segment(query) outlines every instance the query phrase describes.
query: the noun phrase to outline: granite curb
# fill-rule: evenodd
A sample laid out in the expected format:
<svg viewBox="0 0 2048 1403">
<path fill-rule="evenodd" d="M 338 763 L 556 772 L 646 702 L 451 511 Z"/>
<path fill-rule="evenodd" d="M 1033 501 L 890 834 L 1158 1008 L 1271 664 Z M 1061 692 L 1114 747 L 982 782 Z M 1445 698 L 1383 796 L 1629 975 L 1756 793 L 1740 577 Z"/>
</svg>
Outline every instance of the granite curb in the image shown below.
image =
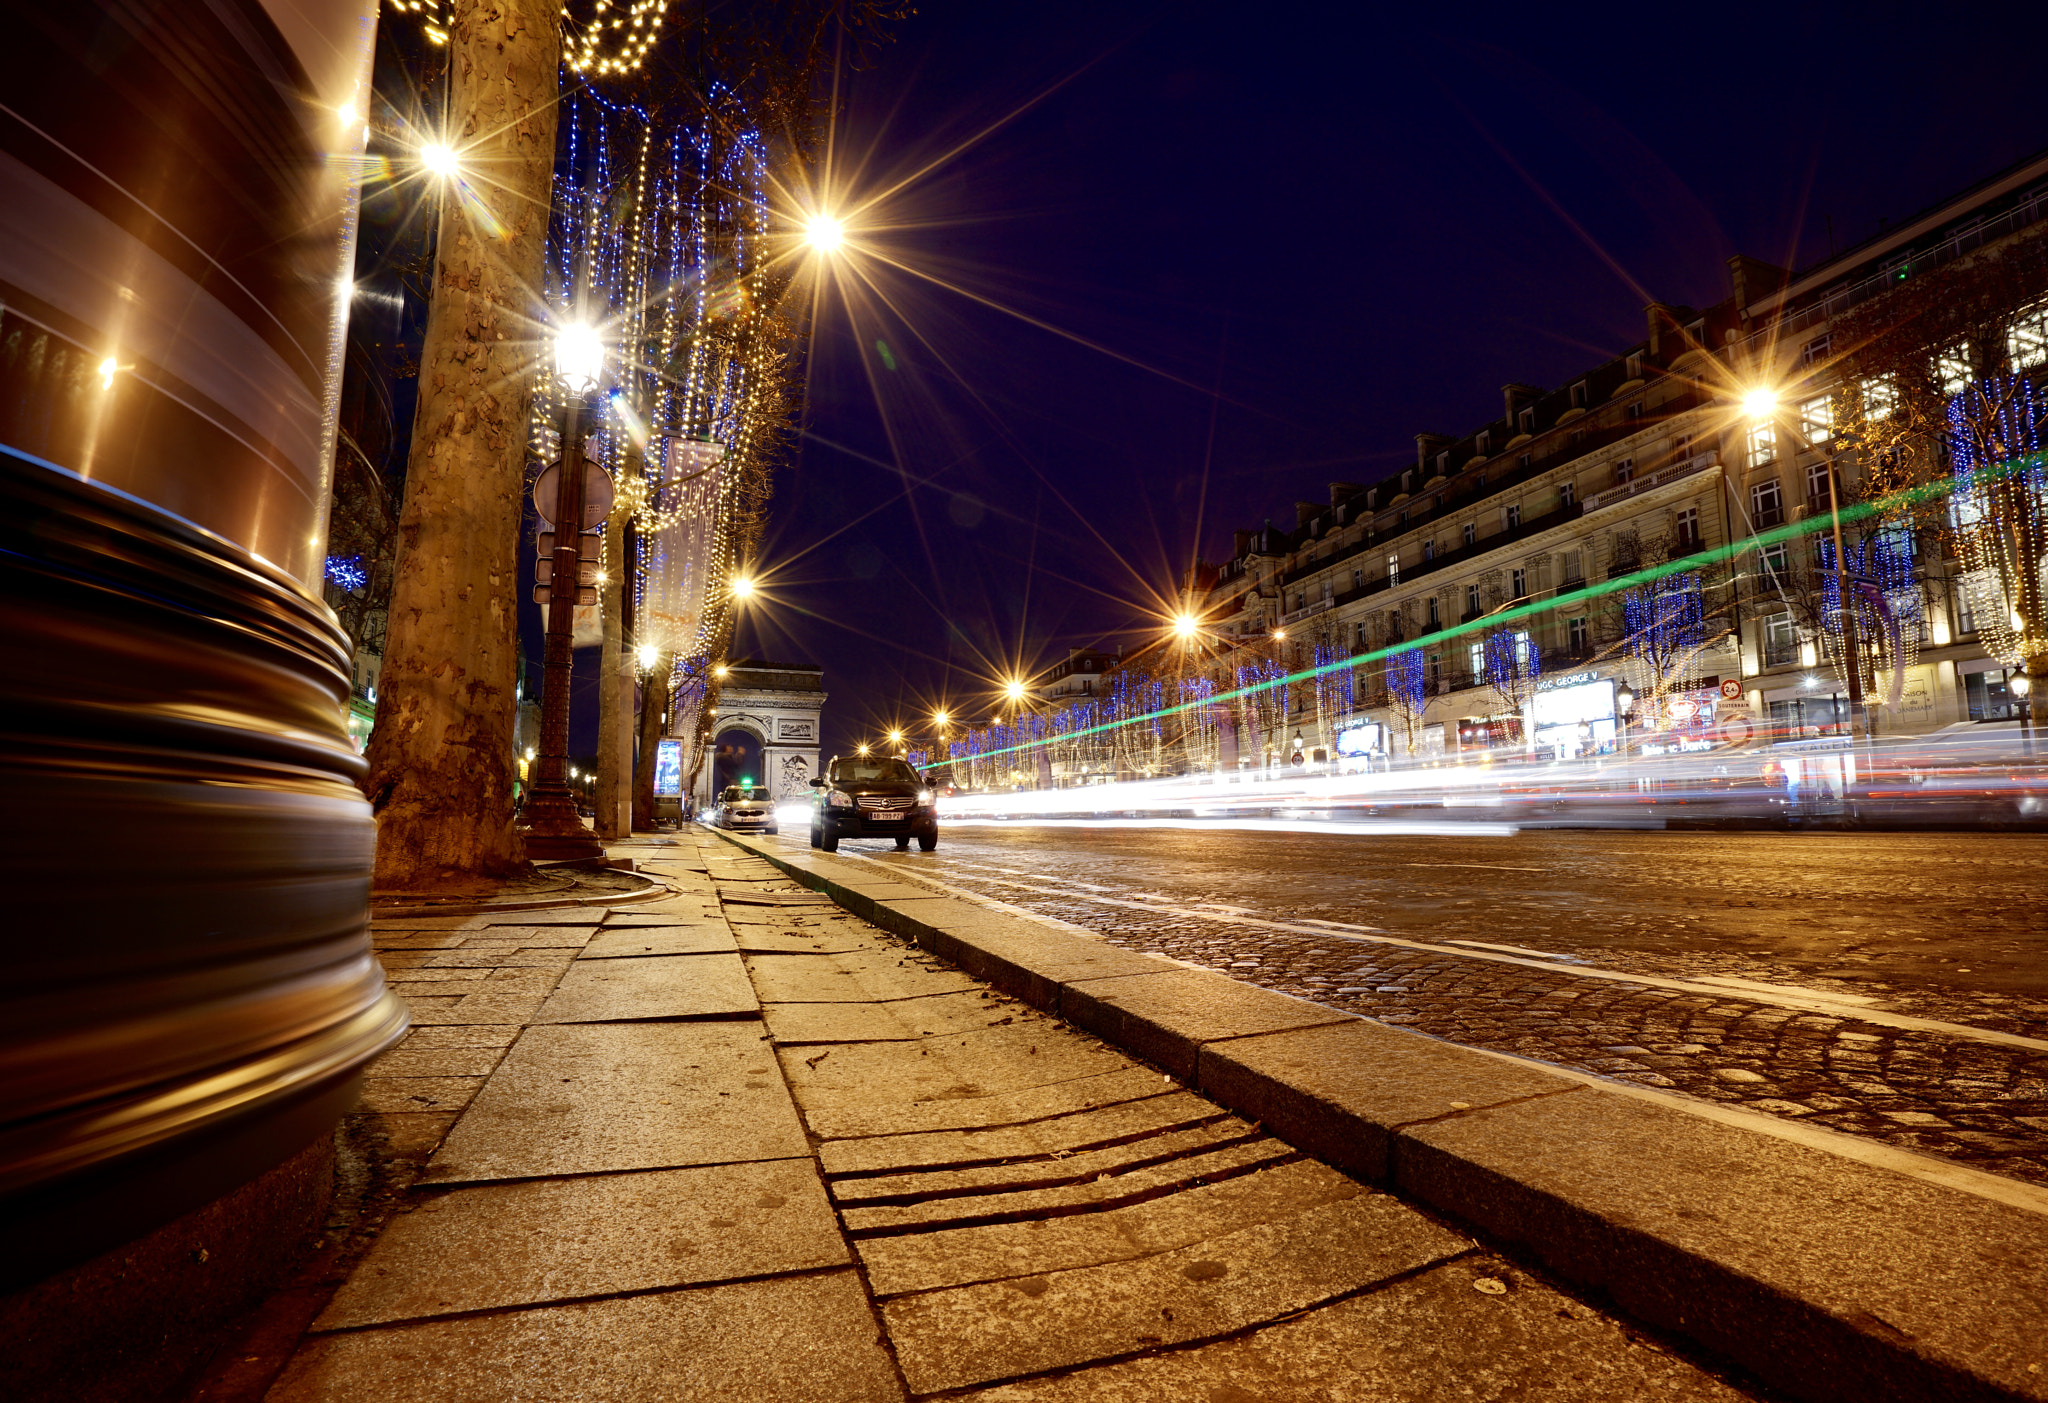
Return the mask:
<svg viewBox="0 0 2048 1403">
<path fill-rule="evenodd" d="M 721 831 L 717 835 L 1008 994 L 1160 1066 L 1197 1091 L 1325 1162 L 1463 1223 L 1498 1247 L 1536 1262 L 1656 1329 L 1684 1337 L 1796 1399 L 2048 1400 L 2048 1214 L 1627 1094 L 1578 1077 L 1431 1038 L 885 877 L 813 851 L 794 854 Z"/>
</svg>

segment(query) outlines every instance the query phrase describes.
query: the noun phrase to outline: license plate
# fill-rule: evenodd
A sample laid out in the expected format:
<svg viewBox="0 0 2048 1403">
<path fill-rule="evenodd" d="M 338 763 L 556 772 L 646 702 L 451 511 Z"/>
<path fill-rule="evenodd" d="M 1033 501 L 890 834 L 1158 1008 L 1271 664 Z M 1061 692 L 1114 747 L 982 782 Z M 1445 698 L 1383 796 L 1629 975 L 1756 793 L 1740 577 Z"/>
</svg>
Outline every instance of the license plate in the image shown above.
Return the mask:
<svg viewBox="0 0 2048 1403">
<path fill-rule="evenodd" d="M 872 812 L 867 815 L 870 821 L 899 821 L 908 816 L 897 812 Z"/>
</svg>

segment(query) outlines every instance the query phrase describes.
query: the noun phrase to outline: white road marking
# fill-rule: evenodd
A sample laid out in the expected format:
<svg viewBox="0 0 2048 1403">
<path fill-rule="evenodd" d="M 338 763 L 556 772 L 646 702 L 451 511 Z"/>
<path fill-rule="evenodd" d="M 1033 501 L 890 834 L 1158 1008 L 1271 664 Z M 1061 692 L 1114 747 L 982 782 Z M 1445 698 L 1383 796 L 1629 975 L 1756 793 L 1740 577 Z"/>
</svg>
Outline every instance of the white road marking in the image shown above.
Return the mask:
<svg viewBox="0 0 2048 1403">
<path fill-rule="evenodd" d="M 1549 870 L 1541 867 L 1495 865 L 1495 864 L 1428 862 L 1406 862 L 1399 865 L 1411 867 L 1450 867 L 1540 873 Z"/>
<path fill-rule="evenodd" d="M 1447 939 L 1444 943 L 1461 946 L 1535 956 L 1549 960 L 1578 963 L 1575 957 L 1518 946 L 1475 941 Z"/>
<path fill-rule="evenodd" d="M 1415 941 L 1381 933 L 1353 933 L 1332 928 L 1331 923 L 1283 922 L 1247 916 L 1228 915 L 1195 907 L 1173 907 L 1004 880 L 999 883 L 1039 896 L 1189 917 L 1296 934 L 1309 934 L 1555 972 L 1559 974 L 1633 984 L 1723 999 L 1737 997 L 1763 1004 L 1912 1031 L 1926 1032 L 2037 1051 L 2048 1051 L 2048 1041 L 1993 1030 L 1906 1015 L 1845 1002 L 1841 997 L 1794 992 L 1783 986 L 1752 986 L 1738 990 L 1722 984 L 1606 969 L 1586 964 L 1562 965 L 1549 955 L 1534 958 L 1482 949 L 1457 948 L 1445 943 Z M 965 898 L 992 900 L 916 872 L 911 879 Z M 874 858 L 860 858 L 893 868 L 897 865 Z M 1009 907 L 1036 916 L 1025 908 Z"/>
</svg>

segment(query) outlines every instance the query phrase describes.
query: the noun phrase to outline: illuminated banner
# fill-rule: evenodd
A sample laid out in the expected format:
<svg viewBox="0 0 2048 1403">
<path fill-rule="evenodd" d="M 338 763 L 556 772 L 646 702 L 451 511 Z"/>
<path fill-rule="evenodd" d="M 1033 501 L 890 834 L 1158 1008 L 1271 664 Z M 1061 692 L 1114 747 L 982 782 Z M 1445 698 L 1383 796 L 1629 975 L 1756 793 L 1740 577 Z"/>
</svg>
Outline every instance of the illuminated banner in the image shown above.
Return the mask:
<svg viewBox="0 0 2048 1403">
<path fill-rule="evenodd" d="M 716 534 L 722 467 L 699 467 L 700 444 L 666 435 L 649 441 L 649 465 L 659 464 L 659 485 L 654 494 L 652 516 L 655 524 L 643 537 L 642 593 L 636 617 L 637 641 L 654 643 L 661 651 L 687 656 L 696 652 L 709 593 Z"/>
<path fill-rule="evenodd" d="M 657 742 L 654 782 L 654 791 L 657 797 L 679 797 L 681 793 L 682 777 L 682 752 L 681 741 L 676 739 L 662 739 Z"/>
</svg>

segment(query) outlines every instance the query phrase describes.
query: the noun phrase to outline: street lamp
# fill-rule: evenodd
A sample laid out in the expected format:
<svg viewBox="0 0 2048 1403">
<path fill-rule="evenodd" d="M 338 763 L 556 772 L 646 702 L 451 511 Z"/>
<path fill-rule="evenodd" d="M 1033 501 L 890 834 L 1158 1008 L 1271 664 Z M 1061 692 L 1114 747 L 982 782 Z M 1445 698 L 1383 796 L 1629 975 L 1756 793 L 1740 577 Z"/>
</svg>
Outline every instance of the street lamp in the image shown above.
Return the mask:
<svg viewBox="0 0 2048 1403">
<path fill-rule="evenodd" d="M 844 228 L 842 222 L 828 215 L 821 214 L 810 217 L 805 228 L 805 242 L 818 251 L 829 253 L 838 250 L 844 242 Z"/>
<path fill-rule="evenodd" d="M 1175 634 L 1182 639 L 1190 639 L 1196 636 L 1200 627 L 1199 621 L 1193 614 L 1183 613 L 1176 618 L 1174 626 Z"/>
<path fill-rule="evenodd" d="M 418 153 L 420 164 L 432 174 L 445 178 L 454 178 L 460 175 L 460 163 L 455 151 L 444 143 L 430 142 L 420 147 Z"/>
<path fill-rule="evenodd" d="M 1835 458 L 1831 447 L 1820 447 L 1794 430 L 1792 436 L 1810 450 L 1820 452 L 1826 462 L 1838 613 L 1842 636 L 1842 653 L 1849 705 L 1850 740 L 1867 739 L 1867 733 L 1856 622 L 1847 583 Z M 1754 387 L 1744 395 L 1742 403 L 1753 424 L 1771 418 L 1775 433 L 1779 399 L 1776 391 L 1768 387 Z"/>
<path fill-rule="evenodd" d="M 2033 754 L 2030 703 L 2031 678 L 2026 671 L 2022 670 L 2008 676 L 2007 685 L 2009 692 L 2017 698 L 2017 709 L 2023 756 L 2030 758 Z"/>
<path fill-rule="evenodd" d="M 595 330 L 579 321 L 557 329 L 554 348 L 556 376 L 564 402 L 564 422 L 553 512 L 554 548 L 550 568 L 542 696 L 539 765 L 531 802 L 524 810 L 527 852 L 534 858 L 571 859 L 602 856 L 603 846 L 582 822 L 578 804 L 569 786 L 575 775 L 567 759 L 575 607 L 581 586 L 580 538 L 584 523 L 586 467 L 582 428 L 583 400 L 596 386 L 604 369 L 605 347 Z"/>
<path fill-rule="evenodd" d="M 734 578 L 730 586 L 730 591 L 733 598 L 739 600 L 744 600 L 749 598 L 754 594 L 756 586 L 750 577 L 742 575 Z"/>
<path fill-rule="evenodd" d="M 1615 694 L 1615 701 L 1619 731 L 1618 738 L 1618 746 L 1619 758 L 1625 760 L 1627 756 L 1627 736 L 1628 722 L 1636 699 L 1634 693 L 1625 685 L 1618 688 Z"/>
</svg>

